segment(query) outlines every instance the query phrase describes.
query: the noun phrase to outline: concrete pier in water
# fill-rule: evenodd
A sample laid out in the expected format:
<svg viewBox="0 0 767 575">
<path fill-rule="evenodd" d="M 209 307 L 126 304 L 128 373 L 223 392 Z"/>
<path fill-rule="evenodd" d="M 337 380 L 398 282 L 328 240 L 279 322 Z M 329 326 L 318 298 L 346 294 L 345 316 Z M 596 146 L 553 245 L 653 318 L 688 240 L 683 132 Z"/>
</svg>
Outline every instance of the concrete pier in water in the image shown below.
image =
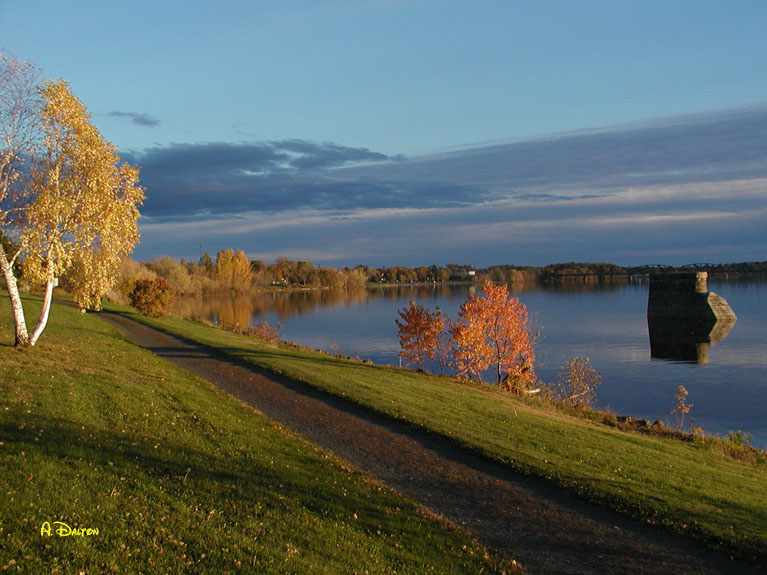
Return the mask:
<svg viewBox="0 0 767 575">
<path fill-rule="evenodd" d="M 708 362 L 708 345 L 716 343 L 725 337 L 738 319 L 725 299 L 714 293 L 708 291 L 706 272 L 682 272 L 650 274 L 650 282 L 647 313 L 651 350 L 651 356 L 655 358 L 704 363 Z"/>
</svg>

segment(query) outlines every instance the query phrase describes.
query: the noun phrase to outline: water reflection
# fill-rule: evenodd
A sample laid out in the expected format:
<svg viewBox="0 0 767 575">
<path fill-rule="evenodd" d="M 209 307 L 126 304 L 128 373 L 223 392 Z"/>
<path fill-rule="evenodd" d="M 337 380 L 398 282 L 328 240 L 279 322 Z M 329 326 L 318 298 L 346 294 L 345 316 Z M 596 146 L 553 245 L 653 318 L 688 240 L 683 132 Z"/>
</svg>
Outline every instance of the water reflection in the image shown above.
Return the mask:
<svg viewBox="0 0 767 575">
<path fill-rule="evenodd" d="M 321 308 L 331 308 L 339 306 L 352 307 L 368 301 L 379 301 L 406 302 L 412 299 L 427 306 L 436 307 L 448 300 L 464 299 L 476 289 L 474 285 L 448 284 L 410 285 L 405 284 L 398 286 L 384 286 L 346 290 L 320 289 L 269 291 L 237 296 L 221 295 L 187 296 L 178 298 L 174 306 L 174 316 L 209 321 L 216 323 L 248 325 L 265 315 L 275 315 L 282 321 L 298 316 L 312 313 Z M 518 297 L 524 294 L 544 290 L 554 293 L 579 293 L 616 291 L 626 287 L 627 281 L 625 277 L 595 279 L 590 277 L 583 278 L 559 280 L 542 288 L 538 282 L 519 282 L 508 285 L 510 293 Z"/>
<path fill-rule="evenodd" d="M 265 314 L 274 314 L 281 320 L 314 312 L 317 308 L 333 307 L 339 305 L 355 305 L 368 298 L 368 292 L 363 288 L 352 290 L 293 290 L 266 292 L 235 296 L 223 295 L 208 295 L 196 297 L 179 297 L 174 305 L 174 315 L 185 318 L 201 320 L 230 325 L 248 326 Z"/>
<path fill-rule="evenodd" d="M 608 292 L 624 289 L 628 285 L 642 285 L 648 282 L 646 275 L 574 275 L 554 278 L 546 282 L 545 287 L 547 291 L 558 293 L 585 293 Z M 523 284 L 523 291 L 541 289 L 541 284 L 534 282 Z M 512 284 L 510 291 L 515 291 L 516 284 Z"/>
<path fill-rule="evenodd" d="M 648 326 L 651 354 L 651 358 L 703 364 L 708 363 L 708 351 L 709 345 L 714 345 L 726 337 L 736 322 L 734 318 L 730 319 L 712 320 L 689 320 L 670 319 L 648 316 Z"/>
</svg>

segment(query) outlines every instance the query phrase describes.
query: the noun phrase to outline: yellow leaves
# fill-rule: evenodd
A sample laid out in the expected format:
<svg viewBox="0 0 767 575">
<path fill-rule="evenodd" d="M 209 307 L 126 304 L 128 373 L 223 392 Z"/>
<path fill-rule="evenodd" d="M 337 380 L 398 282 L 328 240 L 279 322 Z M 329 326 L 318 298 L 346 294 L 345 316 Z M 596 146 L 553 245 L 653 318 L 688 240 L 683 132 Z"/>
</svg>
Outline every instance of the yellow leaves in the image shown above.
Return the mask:
<svg viewBox="0 0 767 575">
<path fill-rule="evenodd" d="M 252 272 L 248 258 L 242 250 L 235 252 L 231 248 L 217 252 L 215 270 L 216 268 L 216 278 L 221 282 L 238 291 L 243 291 L 251 286 Z"/>
<path fill-rule="evenodd" d="M 47 82 L 41 89 L 45 104 L 42 113 L 46 152 L 33 163 L 29 184 L 32 200 L 25 213 L 27 223 L 20 239 L 28 255 L 25 264 L 31 277 L 39 281 L 51 277 L 57 277 L 70 270 L 71 287 L 76 300 L 81 307 L 98 307 L 100 298 L 113 284 L 120 259 L 129 253 L 139 238 L 137 222 L 139 216 L 138 207 L 144 199 L 143 189 L 137 186 L 139 168 L 121 163 L 114 146 L 105 140 L 91 123 L 85 107 L 71 92 L 65 81 Z"/>
<path fill-rule="evenodd" d="M 474 377 L 480 381 L 484 371 L 494 365 L 498 384 L 509 390 L 517 392 L 526 391 L 535 379 L 533 364 L 535 357 L 532 342 L 528 333 L 526 308 L 517 298 L 509 297 L 506 285 L 497 286 L 487 281 L 483 286 L 484 296 L 472 295 L 461 307 L 457 321 L 452 323 L 437 310 L 433 313 L 411 301 L 409 307 L 398 311 L 401 320 L 395 320 L 398 327 L 402 357 L 423 369 L 425 360 L 439 359 L 441 369 L 452 353 L 451 365 L 455 368 L 459 377 Z M 451 338 L 446 342 L 448 332 Z"/>
<path fill-rule="evenodd" d="M 0 55 L 0 226 L 12 228 L 11 236 L 19 243 L 11 255 L 0 257 L 0 262 L 12 300 L 17 345 L 32 345 L 47 321 L 47 306 L 36 331 L 29 338 L 13 270 L 14 260 L 23 261 L 25 276 L 34 283 L 52 285 L 52 281 L 71 270 L 73 279 L 70 288 L 81 307 L 95 307 L 114 281 L 119 260 L 130 252 L 139 238 L 137 222 L 144 195 L 138 184 L 138 168 L 121 163 L 115 147 L 104 139 L 90 120 L 90 116 L 82 102 L 74 96 L 66 82 L 61 80 L 39 84 L 39 75 L 29 65 L 13 61 Z M 18 166 L 24 158 L 29 158 L 29 168 L 23 171 Z"/>
</svg>

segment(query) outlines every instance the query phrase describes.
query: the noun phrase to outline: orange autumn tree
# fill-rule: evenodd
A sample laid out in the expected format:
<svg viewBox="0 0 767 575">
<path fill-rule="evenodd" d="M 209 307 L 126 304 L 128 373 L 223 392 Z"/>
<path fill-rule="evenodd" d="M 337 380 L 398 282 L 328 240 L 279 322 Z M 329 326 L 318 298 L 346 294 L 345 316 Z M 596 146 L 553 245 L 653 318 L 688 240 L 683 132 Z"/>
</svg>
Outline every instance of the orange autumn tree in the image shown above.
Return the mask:
<svg viewBox="0 0 767 575">
<path fill-rule="evenodd" d="M 424 370 L 424 360 L 440 359 L 440 371 L 443 364 L 442 339 L 446 324 L 446 319 L 438 309 L 432 312 L 410 300 L 408 307 L 398 311 L 401 320 L 395 320 L 398 328 L 401 350 L 400 355 L 408 360 L 407 366 L 417 364 L 419 369 Z"/>
<path fill-rule="evenodd" d="M 473 377 L 482 381 L 482 373 L 493 367 L 497 378 L 496 383 L 504 388 L 518 392 L 526 391 L 535 380 L 533 365 L 535 356 L 531 339 L 528 332 L 528 319 L 526 307 L 517 298 L 509 297 L 507 285 L 496 285 L 486 281 L 482 288 L 485 296 L 473 295 L 461 306 L 457 322 L 451 326 L 452 341 L 455 366 L 460 377 Z"/>
</svg>

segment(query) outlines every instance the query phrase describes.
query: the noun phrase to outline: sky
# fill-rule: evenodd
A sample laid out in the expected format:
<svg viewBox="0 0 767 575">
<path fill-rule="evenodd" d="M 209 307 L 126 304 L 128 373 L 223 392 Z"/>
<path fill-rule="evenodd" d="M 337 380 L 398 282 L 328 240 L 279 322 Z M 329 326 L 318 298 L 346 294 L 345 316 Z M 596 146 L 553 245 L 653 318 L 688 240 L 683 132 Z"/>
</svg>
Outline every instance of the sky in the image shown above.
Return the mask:
<svg viewBox="0 0 767 575">
<path fill-rule="evenodd" d="M 162 254 L 191 259 L 226 248 L 243 249 L 251 258 L 272 261 L 281 256 L 326 265 L 426 265 L 447 263 L 541 265 L 562 261 L 608 261 L 625 265 L 767 260 L 767 25 L 767 3 L 760 1 L 433 1 L 429 0 L 311 1 L 0 1 L 0 51 L 36 63 L 48 78 L 64 78 L 91 112 L 93 122 L 127 161 L 140 165 L 147 196 L 140 224 L 143 237 L 133 256 L 143 261 Z"/>
</svg>

